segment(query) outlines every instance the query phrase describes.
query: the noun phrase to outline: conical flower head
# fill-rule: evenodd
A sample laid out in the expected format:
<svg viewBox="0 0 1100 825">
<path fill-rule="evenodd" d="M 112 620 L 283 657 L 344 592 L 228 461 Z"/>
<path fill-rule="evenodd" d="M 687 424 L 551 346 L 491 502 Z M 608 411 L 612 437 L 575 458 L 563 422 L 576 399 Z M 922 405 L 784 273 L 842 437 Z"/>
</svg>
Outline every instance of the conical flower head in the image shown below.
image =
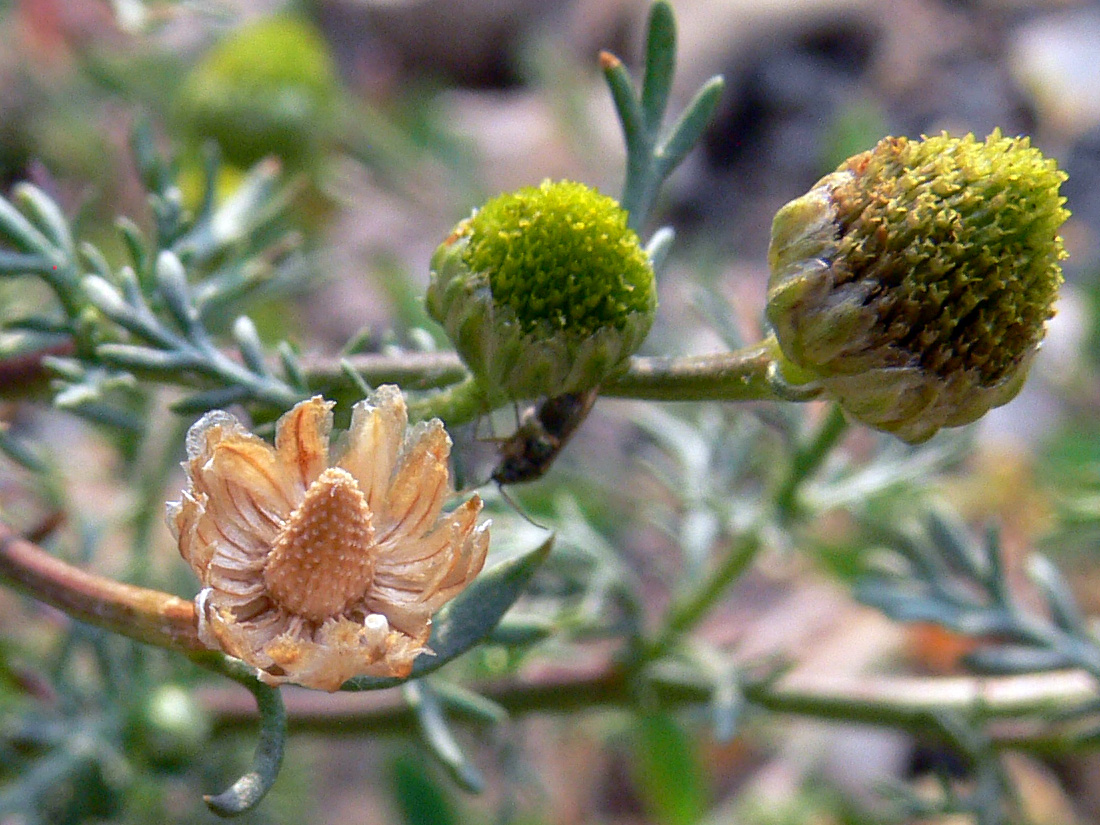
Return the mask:
<svg viewBox="0 0 1100 825">
<path fill-rule="evenodd" d="M 654 273 L 636 234 L 627 225 L 627 213 L 613 200 L 577 182 L 545 183 L 498 196 L 461 223 L 434 254 L 427 303 L 428 312 L 445 327 L 454 345 L 489 397 L 496 400 L 529 398 L 587 390 L 625 368 L 627 357 L 637 350 L 650 329 L 657 305 Z"/>
<path fill-rule="evenodd" d="M 856 419 L 910 442 L 924 441 L 940 428 L 967 424 L 1017 395 L 1040 343 L 1062 280 L 1060 261 L 1066 256 L 1058 230 L 1068 216 L 1058 189 L 1066 176 L 1024 138 L 1005 138 L 996 130 L 984 141 L 942 135 L 917 141 L 891 137 L 842 164 L 804 196 L 784 206 L 775 216 L 769 253 L 770 277 L 767 314 L 786 360 L 783 372 L 793 382 L 817 382 Z"/>
</svg>

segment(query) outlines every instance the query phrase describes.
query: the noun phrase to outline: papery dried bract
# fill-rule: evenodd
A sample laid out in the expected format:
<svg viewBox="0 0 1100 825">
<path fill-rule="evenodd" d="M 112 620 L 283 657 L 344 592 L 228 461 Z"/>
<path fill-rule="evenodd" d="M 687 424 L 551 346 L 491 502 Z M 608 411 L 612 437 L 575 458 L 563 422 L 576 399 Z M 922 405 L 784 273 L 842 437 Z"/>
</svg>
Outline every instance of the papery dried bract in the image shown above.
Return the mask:
<svg viewBox="0 0 1100 825">
<path fill-rule="evenodd" d="M 488 523 L 477 524 L 482 501 L 475 495 L 447 515 L 441 509 L 452 492 L 447 464 L 451 441 L 438 419 L 408 429 L 406 405 L 398 388 L 385 385 L 354 407 L 351 426 L 330 466 L 331 403 L 316 397 L 298 404 L 278 421 L 274 448 L 245 429 L 235 417 L 220 411 L 208 413 L 188 433 L 188 485 L 179 502 L 168 504 L 168 519 L 182 554 L 198 575 L 203 586 L 196 600 L 202 641 L 258 668 L 262 678 L 272 684 L 291 682 L 331 691 L 355 675 L 407 677 L 414 659 L 426 650 L 432 614 L 467 585 L 483 566 L 488 546 Z"/>
</svg>

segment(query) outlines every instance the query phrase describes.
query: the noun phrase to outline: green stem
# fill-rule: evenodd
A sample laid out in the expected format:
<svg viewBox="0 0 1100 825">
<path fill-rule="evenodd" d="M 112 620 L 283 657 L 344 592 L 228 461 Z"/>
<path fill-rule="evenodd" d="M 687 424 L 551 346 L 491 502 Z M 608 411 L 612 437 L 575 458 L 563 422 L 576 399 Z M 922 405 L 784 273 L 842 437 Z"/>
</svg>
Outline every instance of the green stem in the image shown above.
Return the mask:
<svg viewBox="0 0 1100 825">
<path fill-rule="evenodd" d="M 196 663 L 230 678 L 247 688 L 254 697 L 261 720 L 260 736 L 250 770 L 240 777 L 231 787 L 216 795 L 207 795 L 203 799 L 214 813 L 224 817 L 237 816 L 254 808 L 271 788 L 281 768 L 287 734 L 287 715 L 280 691 L 259 681 L 253 669 L 234 659 L 212 653 L 191 657 Z"/>
<path fill-rule="evenodd" d="M 646 400 L 679 401 L 737 401 L 782 400 L 768 379 L 768 370 L 774 360 L 773 342 L 768 340 L 731 352 L 708 355 L 673 357 L 633 357 L 625 375 L 601 387 L 601 395 Z"/>
<path fill-rule="evenodd" d="M 712 606 L 741 575 L 755 557 L 760 547 L 759 537 L 755 534 L 742 536 L 733 544 L 716 568 L 687 593 L 673 602 L 663 622 L 660 634 L 642 650 L 640 664 L 658 659 L 669 651 L 678 640 L 706 616 Z"/>
<path fill-rule="evenodd" d="M 797 494 L 801 486 L 820 466 L 847 430 L 848 423 L 839 405 L 831 404 L 825 418 L 812 438 L 795 452 L 789 471 L 775 494 L 776 509 L 781 520 L 786 523 L 794 519 L 798 510 Z"/>
<path fill-rule="evenodd" d="M 632 357 L 624 374 L 601 387 L 601 394 L 610 397 L 663 401 L 794 401 L 769 379 L 769 371 L 777 356 L 774 338 L 768 339 L 732 352 L 693 356 L 659 357 Z M 416 418 L 442 417 L 449 425 L 469 420 L 489 409 L 455 352 L 409 353 L 396 356 L 370 355 L 351 356 L 344 359 L 372 386 L 392 382 L 410 390 L 446 387 L 443 392 L 414 403 L 411 414 Z M 339 363 L 315 362 L 306 366 L 305 372 L 309 385 L 329 395 L 349 381 Z"/>
<path fill-rule="evenodd" d="M 482 388 L 473 377 L 469 376 L 464 380 L 434 394 L 412 401 L 409 405 L 409 421 L 419 421 L 438 417 L 449 427 L 469 422 L 490 409 Z"/>
<path fill-rule="evenodd" d="M 1079 670 L 994 677 L 924 677 L 795 673 L 777 680 L 765 677 L 749 677 L 741 686 L 748 701 L 771 712 L 839 722 L 870 724 L 926 735 L 933 714 L 960 713 L 977 723 L 1013 722 L 1003 733 L 994 732 L 994 742 L 1013 749 L 1064 752 L 1078 747 L 1075 738 L 1052 732 L 1041 720 L 1055 708 L 1083 708 L 1096 701 L 1096 680 Z M 474 689 L 516 717 L 529 714 L 552 715 L 613 708 L 630 709 L 635 702 L 634 677 L 611 658 L 598 658 L 584 663 L 539 669 L 528 674 L 475 685 Z M 389 690 L 323 695 L 311 691 L 288 694 L 290 731 L 336 736 L 408 732 L 415 729 L 416 716 L 399 695 Z M 229 691 L 205 692 L 204 705 L 211 711 L 218 732 L 241 730 L 255 719 L 251 708 Z M 707 703 L 712 698 L 713 685 L 657 682 L 653 687 L 660 700 L 671 705 Z M 1028 724 L 1026 732 L 1016 722 Z"/>
<path fill-rule="evenodd" d="M 466 379 L 470 375 L 455 352 L 432 352 L 428 353 L 412 352 L 396 356 L 377 354 L 363 354 L 349 355 L 340 360 L 351 366 L 370 387 L 388 383 L 395 383 L 408 390 L 423 390 L 446 387 Z M 317 361 L 303 365 L 308 386 L 329 395 L 347 383 L 347 379 L 339 361 Z"/>
</svg>

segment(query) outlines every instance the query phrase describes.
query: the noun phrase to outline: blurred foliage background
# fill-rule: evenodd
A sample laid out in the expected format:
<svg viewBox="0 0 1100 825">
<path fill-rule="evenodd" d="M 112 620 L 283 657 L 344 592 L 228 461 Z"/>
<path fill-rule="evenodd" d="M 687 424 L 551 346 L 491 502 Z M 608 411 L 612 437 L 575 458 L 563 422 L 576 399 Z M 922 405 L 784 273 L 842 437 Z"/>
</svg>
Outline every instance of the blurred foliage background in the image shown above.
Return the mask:
<svg viewBox="0 0 1100 825">
<path fill-rule="evenodd" d="M 819 517 L 794 546 L 781 539 L 704 625 L 705 641 L 749 660 L 786 655 L 810 671 L 955 674 L 971 642 L 933 627 L 894 625 L 846 595 L 869 541 L 849 511 L 903 523 L 917 500 L 948 500 L 975 528 L 996 521 L 1009 554 L 1040 548 L 1061 564 L 1086 610 L 1100 612 L 1100 186 L 1100 3 L 1026 0 L 678 0 L 680 102 L 708 76 L 721 71 L 729 83 L 716 122 L 667 190 L 658 219 L 679 231 L 648 353 L 701 353 L 759 335 L 772 212 L 846 157 L 887 134 L 1025 132 L 1068 171 L 1067 285 L 1043 350 L 1022 395 L 966 433 L 940 436 L 922 450 L 884 456 L 883 440 L 860 430 L 848 436 L 835 484 L 811 491 Z M 144 121 L 181 166 L 185 203 L 200 198 L 205 146 L 215 141 L 224 160 L 218 188 L 231 193 L 248 166 L 273 154 L 293 177 L 293 248 L 265 263 L 265 285 L 250 310 L 264 340 L 293 339 L 304 354 L 334 352 L 354 337 L 359 351 L 434 349 L 445 341 L 420 306 L 429 255 L 458 219 L 501 190 L 567 176 L 618 193 L 622 142 L 595 59 L 600 48 L 635 57 L 647 5 L 639 0 L 198 0 L 191 2 L 0 0 L 0 192 L 28 179 L 57 199 L 81 236 L 121 259 L 115 216 L 153 224 L 128 143 L 135 124 Z M 927 779 L 931 766 L 966 772 L 945 752 L 896 732 L 772 718 L 748 706 L 735 738 L 718 742 L 702 710 L 526 716 L 461 741 L 487 777 L 485 794 L 466 796 L 402 729 L 380 737 L 337 721 L 295 734 L 283 775 L 249 822 L 741 823 L 771 825 L 892 821 L 876 789 L 883 782 Z M 69 623 L 58 614 L 0 590 L 0 824 L 40 822 L 210 822 L 199 795 L 234 780 L 251 747 L 248 703 L 184 662 Z M 649 606 L 667 603 L 668 581 L 686 575 L 751 515 L 800 428 L 822 411 L 603 401 L 550 475 L 514 494 L 535 521 L 561 527 L 562 566 L 589 564 L 605 578 L 577 594 L 551 564 L 525 608 L 533 614 L 554 603 L 558 627 L 592 627 L 581 618 L 598 603 L 610 632 L 627 611 L 607 608 L 617 575 L 628 577 Z M 39 530 L 103 572 L 193 596 L 194 586 L 162 525 L 161 503 L 179 492 L 174 463 L 185 421 L 152 414 L 137 430 L 95 430 L 42 402 L 46 377 L 25 374 L 26 336 L 0 329 L 4 377 L 21 397 L 0 386 L 0 418 L 46 474 L 0 458 L 0 514 L 21 530 Z M 1012 757 L 1007 764 L 1033 823 L 1085 823 L 1100 818 L 1100 756 L 1086 753 Z M 470 485 L 484 481 L 493 453 L 482 426 L 456 433 L 458 469 Z M 530 654 L 490 645 L 461 664 L 472 678 L 514 673 Z M 30 281 L 0 281 L 0 320 L 21 317 L 47 299 Z M 572 638 L 566 630 L 538 649 L 544 667 L 600 649 L 601 640 Z M 531 529 L 489 489 L 498 536 Z"/>
</svg>

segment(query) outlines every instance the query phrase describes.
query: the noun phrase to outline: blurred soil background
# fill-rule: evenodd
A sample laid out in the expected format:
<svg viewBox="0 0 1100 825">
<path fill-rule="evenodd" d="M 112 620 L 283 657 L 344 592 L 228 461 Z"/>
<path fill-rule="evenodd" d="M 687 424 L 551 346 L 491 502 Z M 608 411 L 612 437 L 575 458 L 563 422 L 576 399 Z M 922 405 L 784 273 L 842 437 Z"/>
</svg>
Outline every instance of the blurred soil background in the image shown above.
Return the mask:
<svg viewBox="0 0 1100 825">
<path fill-rule="evenodd" d="M 620 132 L 595 59 L 606 48 L 636 68 L 647 4 L 641 0 L 317 0 L 292 7 L 262 0 L 184 2 L 0 0 L 0 191 L 29 179 L 56 197 L 82 233 L 118 254 L 111 227 L 116 214 L 151 222 L 127 147 L 134 121 L 147 117 L 197 189 L 200 145 L 215 136 L 229 165 L 221 183 L 229 190 L 242 169 L 273 151 L 300 181 L 295 212 L 306 252 L 300 270 L 261 304 L 256 316 L 266 340 L 289 335 L 308 353 L 331 354 L 364 328 L 368 348 L 442 346 L 419 305 L 431 250 L 474 206 L 500 191 L 567 176 L 617 194 L 623 158 Z M 746 339 L 758 335 L 767 275 L 764 262 L 772 213 L 845 158 L 889 134 L 1025 133 L 1068 172 L 1067 285 L 1044 348 L 1021 398 L 984 419 L 966 475 L 945 481 L 944 490 L 976 524 L 999 518 L 1010 547 L 1047 549 L 1070 571 L 1085 607 L 1100 613 L 1100 572 L 1095 553 L 1095 494 L 1100 488 L 1100 380 L 1100 3 L 1047 0 L 674 0 L 681 35 L 674 112 L 706 77 L 722 72 L 728 84 L 715 123 L 668 188 L 656 226 L 672 222 L 680 237 L 661 291 L 661 310 L 648 353 L 714 352 L 724 343 L 698 309 L 698 283 L 725 299 Z M 525 823 L 700 822 L 660 808 L 633 743 L 638 733 L 612 714 L 526 719 L 511 725 L 509 746 L 464 740 L 491 778 L 483 798 L 465 797 L 433 772 L 413 744 L 348 737 L 292 738 L 287 772 L 253 821 L 328 823 L 490 821 L 503 809 Z M 716 745 L 701 714 L 668 733 L 671 753 L 687 753 L 713 823 L 870 823 L 879 782 L 916 776 L 945 756 L 926 752 L 908 737 L 866 728 L 754 719 L 743 737 Z M 788 653 L 808 672 L 861 673 L 883 666 L 915 673 L 953 673 L 965 644 L 941 632 L 898 627 L 852 602 L 837 571 L 782 554 L 743 581 L 707 631 L 716 643 L 755 656 Z M 133 503 L 111 475 L 110 454 L 90 431 L 35 401 L 0 406 L 0 417 L 64 455 L 79 508 L 120 515 Z M 1100 822 L 1100 754 L 1055 760 L 1014 757 L 1010 766 L 1037 824 Z M 599 408 L 555 472 L 613 486 L 630 471 L 626 433 L 640 406 L 607 400 Z M 14 470 L 0 464 L 0 503 L 25 528 L 37 515 Z M 156 565 L 186 593 L 189 586 L 165 530 L 156 529 Z M 301 27 L 279 46 L 233 39 L 280 18 Z M 0 593 L 3 632 L 34 611 L 8 593 Z M 639 560 L 659 602 L 671 560 Z M 224 712 L 244 692 L 205 688 L 199 698 Z M 280 81 L 250 86 L 242 78 L 260 62 Z M 0 284 L 0 305 L 38 300 Z M 175 814 L 180 821 L 213 821 L 202 811 Z M 180 812 L 191 811 L 190 789 L 178 791 Z M 855 433 L 849 448 L 866 447 L 866 434 Z M 479 450 L 472 435 L 459 449 Z"/>
</svg>

